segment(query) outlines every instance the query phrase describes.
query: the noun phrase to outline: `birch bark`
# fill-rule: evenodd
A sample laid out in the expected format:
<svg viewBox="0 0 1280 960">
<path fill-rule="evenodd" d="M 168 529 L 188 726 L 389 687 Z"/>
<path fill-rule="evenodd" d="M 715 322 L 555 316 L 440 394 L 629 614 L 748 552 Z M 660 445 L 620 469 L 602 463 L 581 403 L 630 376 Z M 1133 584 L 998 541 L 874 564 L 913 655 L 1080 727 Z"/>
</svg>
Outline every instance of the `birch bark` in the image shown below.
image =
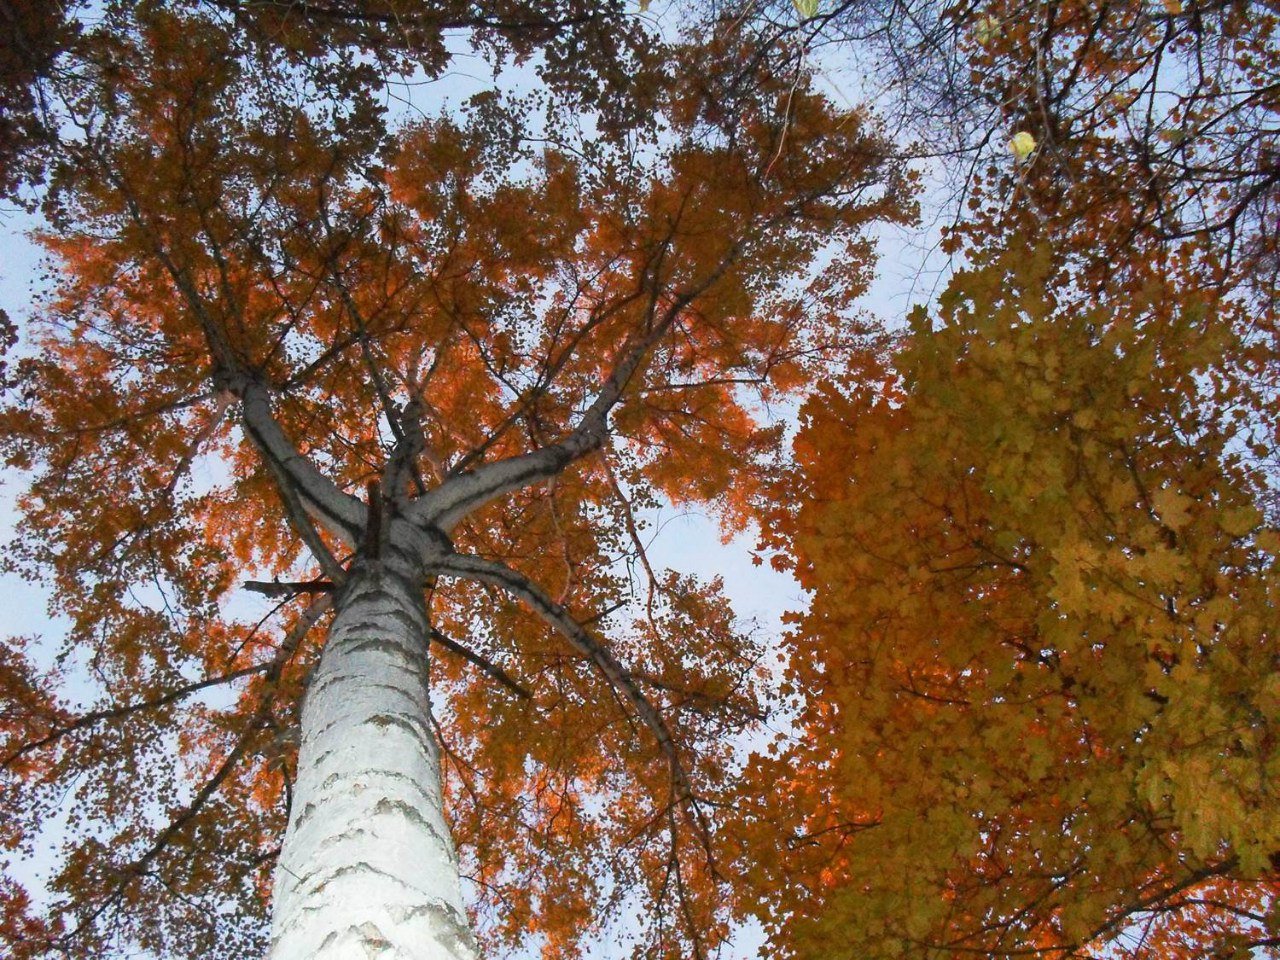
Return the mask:
<svg viewBox="0 0 1280 960">
<path fill-rule="evenodd" d="M 304 704 L 297 779 L 291 814 L 276 873 L 270 960 L 473 960 L 477 955 L 461 901 L 457 860 L 443 812 L 439 752 L 431 727 L 427 680 L 428 628 L 420 584 L 390 565 L 365 560 L 355 565 L 336 600 L 336 616 Z"/>
</svg>

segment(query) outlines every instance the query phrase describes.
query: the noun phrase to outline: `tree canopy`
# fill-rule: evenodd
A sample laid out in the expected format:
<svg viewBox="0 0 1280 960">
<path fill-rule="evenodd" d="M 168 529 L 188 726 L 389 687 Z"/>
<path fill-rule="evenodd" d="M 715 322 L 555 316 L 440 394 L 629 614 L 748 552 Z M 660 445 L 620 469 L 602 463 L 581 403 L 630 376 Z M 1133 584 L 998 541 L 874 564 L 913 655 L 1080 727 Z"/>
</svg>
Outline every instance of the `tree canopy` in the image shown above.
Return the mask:
<svg viewBox="0 0 1280 960">
<path fill-rule="evenodd" d="M 641 551 L 638 512 L 655 497 L 714 504 L 733 523 L 782 441 L 763 404 L 803 387 L 824 359 L 856 337 L 845 304 L 868 277 L 867 224 L 906 218 L 905 180 L 867 116 L 836 109 L 804 84 L 730 69 L 751 52 L 733 43 L 667 47 L 663 85 L 577 59 L 557 74 L 555 46 L 538 48 L 555 90 L 584 93 L 550 108 L 487 91 L 461 113 L 390 126 L 374 100 L 365 57 L 367 18 L 330 34 L 330 17 L 305 8 L 296 32 L 274 5 L 110 6 L 108 28 L 85 32 L 40 89 L 58 102 L 60 125 L 46 168 L 55 287 L 33 319 L 3 428 L 9 464 L 32 473 L 11 569 L 47 584 L 70 629 L 55 664 L 6 647 L 4 740 L 6 843 L 28 849 L 58 809 L 71 817 L 48 920 L 34 919 L 23 891 L 6 887 L 6 935 L 20 955 L 106 956 L 139 949 L 168 957 L 259 954 L 269 879 L 290 805 L 301 695 L 318 654 L 328 595 L 377 523 L 447 540 L 446 558 L 429 570 L 434 716 L 445 752 L 450 818 L 487 942 L 515 946 L 534 938 L 548 956 L 575 955 L 584 937 L 632 905 L 641 911 L 640 947 L 655 955 L 704 955 L 724 938 L 737 908 L 735 878 L 720 865 L 737 738 L 760 719 L 760 641 L 738 630 L 716 584 L 648 569 L 639 606 L 619 563 Z M 227 602 L 250 579 L 280 602 L 274 617 L 246 618 Z M 610 83 L 650 100 L 636 127 Z M 91 685 L 90 705 L 61 695 L 64 672 Z M 266 48 L 256 38 L 278 11 Z"/>
<path fill-rule="evenodd" d="M 792 898 L 761 912 L 798 955 L 1133 957 L 1273 956 L 1277 948 L 1276 750 L 1278 397 L 1273 169 L 1275 12 L 1266 6 L 1165 3 L 1136 5 L 981 4 L 915 23 L 938 59 L 969 69 L 936 103 L 972 162 L 963 178 L 965 205 L 942 243 L 967 261 L 933 309 L 918 308 L 896 341 L 822 384 L 805 408 L 785 497 L 766 502 L 766 545 L 814 594 L 788 641 L 791 683 L 802 693 L 804 738 L 783 761 L 761 762 L 767 776 L 797 770 L 811 801 L 790 827 L 807 864 L 764 862 L 762 883 L 802 877 Z"/>
<path fill-rule="evenodd" d="M 1057 300 L 1049 283 L 1054 259 L 1048 248 L 1016 245 L 983 267 L 957 275 L 935 319 L 920 310 L 891 372 L 871 366 L 841 389 L 829 384 L 806 407 L 798 451 L 806 486 L 801 511 L 781 524 L 814 602 L 791 637 L 793 682 L 811 690 L 800 770 L 821 771 L 809 788 L 824 791 L 808 833 L 832 831 L 811 854 L 824 860 L 801 955 L 1013 955 L 1032 947 L 1048 956 L 1097 956 L 1105 943 L 1124 957 L 1247 956 L 1254 945 L 1275 945 L 1275 726 L 1280 700 L 1276 668 L 1277 536 L 1259 506 L 1274 481 L 1261 466 L 1274 448 L 1274 397 L 1231 374 L 1226 360 L 1242 353 L 1237 334 L 1205 305 L 1190 305 L 1152 294 L 1126 317 Z"/>
<path fill-rule="evenodd" d="M 46 892 L 0 879 L 0 934 L 14 957 L 257 956 L 298 768 L 300 708 L 343 585 L 360 559 L 421 542 L 434 733 L 443 748 L 447 813 L 483 946 L 571 958 L 621 925 L 641 956 L 707 957 L 748 917 L 761 920 L 779 956 L 1002 956 L 1180 958 L 1277 953 L 1277 457 L 1274 84 L 1277 15 L 1268 4 L 790 3 L 682 6 L 686 30 L 659 32 L 621 3 L 452 4 L 159 0 L 3 8 L 10 43 L 0 57 L 0 189 L 43 213 L 52 277 L 5 368 L 0 433 L 7 464 L 29 481 L 5 569 L 49 590 L 65 639 L 13 638 L 0 647 L 0 844 L 24 857 L 60 830 Z M 812 594 L 780 648 L 738 624 L 719 584 L 652 565 L 645 516 L 659 503 L 704 505 L 731 531 L 758 523 L 764 549 Z M 916 178 L 903 156 L 944 156 L 961 194 L 943 246 L 963 263 L 942 297 L 895 333 L 857 311 L 874 269 L 873 230 L 912 220 Z M 463 57 L 537 78 L 514 89 L 497 81 L 446 112 L 395 92 L 443 78 Z M 885 92 L 878 111 L 833 103 L 816 75 L 837 51 L 856 52 Z M 806 399 L 793 449 L 775 406 Z"/>
</svg>

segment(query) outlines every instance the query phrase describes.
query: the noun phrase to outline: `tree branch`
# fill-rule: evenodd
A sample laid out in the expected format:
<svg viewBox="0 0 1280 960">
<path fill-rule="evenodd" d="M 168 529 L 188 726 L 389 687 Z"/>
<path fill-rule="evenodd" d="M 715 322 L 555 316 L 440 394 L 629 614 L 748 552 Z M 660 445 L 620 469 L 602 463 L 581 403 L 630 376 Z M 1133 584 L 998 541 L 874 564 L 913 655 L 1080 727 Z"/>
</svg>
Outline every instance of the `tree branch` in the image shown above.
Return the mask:
<svg viewBox="0 0 1280 960">
<path fill-rule="evenodd" d="M 269 597 L 278 597 L 289 598 L 306 593 L 326 593 L 335 590 L 335 583 L 320 578 L 307 581 L 247 581 L 243 583 L 243 588 L 248 591 Z"/>
<path fill-rule="evenodd" d="M 129 182 L 95 149 L 104 175 L 122 194 L 132 222 L 150 238 L 153 254 L 169 276 L 202 330 L 212 361 L 215 388 L 226 389 L 239 399 L 246 434 L 267 462 L 277 480 L 290 522 L 330 577 L 341 580 L 341 570 L 318 535 L 299 513 L 298 506 L 349 545 L 354 544 L 362 525 L 364 510 L 358 499 L 344 493 L 293 446 L 272 414 L 267 389 L 252 373 L 227 336 L 223 325 L 215 318 L 189 271 L 176 261 L 150 221 Z M 93 142 L 88 128 L 83 128 L 89 143 Z"/>
<path fill-rule="evenodd" d="M 274 657 L 262 666 L 266 668 L 266 685 L 259 701 L 233 747 L 216 770 L 187 804 L 179 809 L 145 851 L 120 871 L 120 878 L 111 891 L 77 923 L 75 927 L 56 942 L 69 943 L 90 925 L 122 895 L 129 885 L 144 876 L 146 866 L 164 851 L 180 834 L 185 826 L 194 819 L 232 773 L 249 750 L 255 734 L 275 703 L 275 686 L 288 662 L 296 652 L 301 641 L 331 604 L 331 596 L 323 595 L 305 610 L 286 635 Z"/>
<path fill-rule="evenodd" d="M 429 639 L 472 664 L 522 699 L 531 700 L 533 694 L 498 665 L 459 643 L 432 626 L 429 635 Z"/>
<path fill-rule="evenodd" d="M 246 432 L 277 475 L 293 487 L 306 513 L 349 546 L 355 544 L 364 525 L 365 505 L 357 498 L 342 491 L 307 458 L 301 454 L 287 437 L 271 411 L 266 387 L 255 379 L 244 375 L 229 377 L 228 388 L 241 398 L 243 420 Z"/>
<path fill-rule="evenodd" d="M 656 344 L 665 336 L 683 309 L 715 283 L 736 258 L 732 253 L 698 286 L 677 296 L 643 335 L 625 346 L 612 372 L 574 429 L 560 441 L 530 452 L 484 465 L 473 471 L 450 478 L 412 504 L 408 515 L 413 522 L 436 526 L 446 532 L 472 511 L 508 493 L 556 475 L 569 465 L 601 447 L 608 435 L 608 417 Z"/>
<path fill-rule="evenodd" d="M 590 659 L 614 688 L 630 703 L 641 721 L 649 728 L 668 761 L 677 801 L 692 802 L 695 796 L 669 728 L 661 715 L 642 690 L 629 670 L 598 640 L 594 637 L 564 608 L 521 573 L 499 562 L 470 555 L 452 554 L 432 561 L 434 572 L 447 576 L 495 585 L 528 604 L 542 619 L 565 637 L 573 647 Z"/>
</svg>

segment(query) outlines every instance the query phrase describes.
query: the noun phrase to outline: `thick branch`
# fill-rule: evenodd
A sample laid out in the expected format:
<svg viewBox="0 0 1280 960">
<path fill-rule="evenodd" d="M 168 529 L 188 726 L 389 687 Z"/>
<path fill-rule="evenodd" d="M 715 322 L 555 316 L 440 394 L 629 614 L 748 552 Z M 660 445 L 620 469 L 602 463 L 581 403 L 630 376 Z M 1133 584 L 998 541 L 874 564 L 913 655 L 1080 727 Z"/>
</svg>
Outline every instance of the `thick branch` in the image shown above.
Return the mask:
<svg viewBox="0 0 1280 960">
<path fill-rule="evenodd" d="M 533 698 L 531 692 L 514 679 L 498 665 L 469 649 L 438 630 L 431 627 L 429 638 L 432 642 L 436 643 L 472 664 L 522 699 L 529 700 Z"/>
<path fill-rule="evenodd" d="M 271 411 L 266 386 L 247 377 L 231 387 L 241 396 L 243 421 L 247 433 L 265 459 L 269 461 L 277 475 L 286 479 L 296 492 L 306 512 L 331 533 L 348 545 L 354 545 L 364 524 L 365 507 L 359 499 L 343 492 L 304 456 L 298 451 L 284 433 Z"/>
<path fill-rule="evenodd" d="M 216 386 L 225 388 L 240 399 L 245 432 L 267 462 L 279 483 L 290 521 L 330 576 L 341 576 L 336 563 L 314 530 L 297 513 L 296 498 L 304 510 L 327 530 L 350 545 L 354 543 L 363 523 L 363 508 L 359 500 L 344 493 L 295 448 L 272 414 L 267 387 L 257 380 L 228 337 L 224 327 L 213 313 L 189 271 L 172 256 L 161 235 L 154 227 L 128 181 L 98 152 L 104 176 L 121 192 L 133 223 L 145 232 L 152 244 L 152 252 L 170 277 L 202 331 L 210 353 Z M 80 123 L 89 142 L 93 143 L 92 130 Z M 234 310 L 236 305 L 229 301 L 226 308 Z"/>
<path fill-rule="evenodd" d="M 243 588 L 248 591 L 269 597 L 291 598 L 300 594 L 309 593 L 323 593 L 332 592 L 335 588 L 335 584 L 330 581 L 319 579 L 305 581 L 247 581 L 243 583 Z"/>
<path fill-rule="evenodd" d="M 425 437 L 421 421 L 423 405 L 418 397 L 412 397 L 399 412 L 391 408 L 387 415 L 390 422 L 396 422 L 397 441 L 384 469 L 382 484 L 382 495 L 398 510 L 403 509 L 407 501 L 407 488 L 412 483 L 419 491 L 426 490 L 416 467 L 418 458 L 425 448 Z"/>
<path fill-rule="evenodd" d="M 629 670 L 598 640 L 589 633 L 568 611 L 522 574 L 501 563 L 474 556 L 453 554 L 432 562 L 438 574 L 495 585 L 528 604 L 542 619 L 565 637 L 573 647 L 590 659 L 614 688 L 631 704 L 639 718 L 650 730 L 668 761 L 677 800 L 689 803 L 695 796 L 669 728 L 659 712 L 649 700 Z"/>
<path fill-rule="evenodd" d="M 716 281 L 733 260 L 728 257 L 721 267 L 696 288 L 677 297 L 643 336 L 635 340 L 625 349 L 610 375 L 576 427 L 562 440 L 528 453 L 487 464 L 471 472 L 453 477 L 415 502 L 410 511 L 410 520 L 435 526 L 447 532 L 470 512 L 506 494 L 557 475 L 569 465 L 601 447 L 608 436 L 608 418 L 653 348 L 665 335 L 684 308 Z"/>
</svg>

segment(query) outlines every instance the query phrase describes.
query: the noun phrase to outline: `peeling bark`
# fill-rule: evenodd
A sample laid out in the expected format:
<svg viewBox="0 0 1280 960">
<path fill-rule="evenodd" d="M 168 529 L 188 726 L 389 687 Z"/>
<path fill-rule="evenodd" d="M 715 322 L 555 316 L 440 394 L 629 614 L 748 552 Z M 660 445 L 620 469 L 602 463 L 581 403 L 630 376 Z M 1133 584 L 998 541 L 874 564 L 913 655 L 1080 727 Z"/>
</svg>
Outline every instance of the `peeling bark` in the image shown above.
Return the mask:
<svg viewBox="0 0 1280 960">
<path fill-rule="evenodd" d="M 270 960 L 473 960 L 477 955 L 462 904 L 456 856 L 443 813 L 439 753 L 431 728 L 427 678 L 429 632 L 420 585 L 391 567 L 375 561 L 358 562 L 336 598 L 336 617 L 304 704 L 298 772 L 292 815 L 276 871 Z"/>
</svg>

